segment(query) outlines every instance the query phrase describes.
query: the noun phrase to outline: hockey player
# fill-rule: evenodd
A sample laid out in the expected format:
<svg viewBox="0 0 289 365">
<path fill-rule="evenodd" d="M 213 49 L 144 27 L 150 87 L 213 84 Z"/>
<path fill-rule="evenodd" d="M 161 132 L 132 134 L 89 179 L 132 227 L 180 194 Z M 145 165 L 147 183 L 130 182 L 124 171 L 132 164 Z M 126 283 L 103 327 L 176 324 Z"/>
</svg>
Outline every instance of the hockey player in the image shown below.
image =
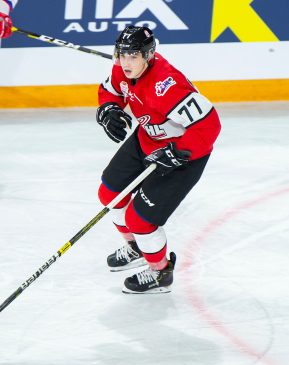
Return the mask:
<svg viewBox="0 0 289 365">
<path fill-rule="evenodd" d="M 12 21 L 9 15 L 10 11 L 14 8 L 18 0 L 0 0 L 0 38 L 6 38 L 10 36 L 11 35 Z"/>
<path fill-rule="evenodd" d="M 115 61 L 111 74 L 99 88 L 99 106 L 96 116 L 97 121 L 103 128 L 108 137 L 117 143 L 125 140 L 128 128 L 132 127 L 131 116 L 123 109 L 128 105 L 139 124 L 131 135 L 120 147 L 104 171 L 99 189 L 99 199 L 105 206 L 151 163 L 157 163 L 157 168 L 138 187 L 137 191 L 123 199 L 112 211 L 114 224 L 126 241 L 125 245 L 106 258 L 111 271 L 124 270 L 147 264 L 149 268 L 125 279 L 123 293 L 150 293 L 169 292 L 172 283 L 176 256 L 172 251 L 167 259 L 167 241 L 163 226 L 170 216 L 200 178 L 212 151 L 214 143 L 220 131 L 220 122 L 215 108 L 205 97 L 201 95 L 188 79 L 159 54 L 155 52 L 155 38 L 150 28 L 129 26 L 120 35 L 116 41 L 114 57 Z"/>
</svg>

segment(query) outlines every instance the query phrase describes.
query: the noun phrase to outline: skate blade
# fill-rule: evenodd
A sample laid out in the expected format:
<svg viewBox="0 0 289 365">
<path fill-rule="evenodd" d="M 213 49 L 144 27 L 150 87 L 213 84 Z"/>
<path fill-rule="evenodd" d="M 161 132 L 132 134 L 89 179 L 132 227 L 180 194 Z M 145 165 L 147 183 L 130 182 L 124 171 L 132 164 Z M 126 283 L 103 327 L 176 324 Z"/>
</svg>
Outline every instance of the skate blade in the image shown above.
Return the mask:
<svg viewBox="0 0 289 365">
<path fill-rule="evenodd" d="M 141 267 L 147 265 L 148 265 L 146 260 L 144 258 L 140 258 L 140 259 L 135 260 L 128 264 L 123 266 L 117 267 L 111 267 L 109 268 L 111 272 L 116 272 L 128 270 L 135 268 Z"/>
<path fill-rule="evenodd" d="M 122 290 L 123 293 L 128 294 L 162 294 L 169 293 L 171 292 L 171 288 L 170 286 L 166 287 L 161 287 L 155 288 L 142 292 L 133 291 L 129 289 L 124 286 Z"/>
</svg>

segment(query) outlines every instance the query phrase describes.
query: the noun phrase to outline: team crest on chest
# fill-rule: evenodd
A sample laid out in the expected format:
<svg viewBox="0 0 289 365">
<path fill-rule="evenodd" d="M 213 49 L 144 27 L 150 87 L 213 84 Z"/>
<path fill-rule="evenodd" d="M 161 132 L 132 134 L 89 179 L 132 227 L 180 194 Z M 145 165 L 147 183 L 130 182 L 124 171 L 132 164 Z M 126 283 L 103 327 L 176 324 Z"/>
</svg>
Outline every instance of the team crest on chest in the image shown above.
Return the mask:
<svg viewBox="0 0 289 365">
<path fill-rule="evenodd" d="M 128 83 L 124 81 L 121 81 L 120 86 L 121 91 L 125 97 L 128 95 L 128 91 L 129 91 L 128 87 Z"/>
<path fill-rule="evenodd" d="M 157 82 L 155 85 L 156 93 L 157 96 L 162 96 L 168 91 L 170 87 L 176 84 L 175 80 L 170 76 L 165 79 L 165 80 Z"/>
<path fill-rule="evenodd" d="M 138 98 L 136 94 L 129 90 L 128 83 L 124 81 L 121 81 L 120 83 L 120 87 L 121 91 L 124 96 L 125 102 L 127 98 L 131 101 L 134 102 L 136 100 L 143 105 L 143 102 Z"/>
</svg>

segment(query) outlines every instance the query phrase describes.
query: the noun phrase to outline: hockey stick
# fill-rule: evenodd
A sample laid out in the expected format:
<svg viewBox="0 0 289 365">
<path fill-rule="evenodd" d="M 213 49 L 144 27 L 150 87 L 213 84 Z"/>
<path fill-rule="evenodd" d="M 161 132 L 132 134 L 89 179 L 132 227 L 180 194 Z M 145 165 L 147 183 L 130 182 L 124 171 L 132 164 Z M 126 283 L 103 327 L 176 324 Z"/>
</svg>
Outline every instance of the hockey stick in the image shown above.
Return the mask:
<svg viewBox="0 0 289 365">
<path fill-rule="evenodd" d="M 85 226 L 72 238 L 59 249 L 56 254 L 51 257 L 27 280 L 12 294 L 0 305 L 0 312 L 2 311 L 13 301 L 27 288 L 46 270 L 61 256 L 72 247 L 75 242 L 76 242 L 88 231 L 101 219 L 114 207 L 126 196 L 135 188 L 156 168 L 156 164 L 154 162 L 145 170 L 132 182 L 114 199 L 106 206 Z"/>
<path fill-rule="evenodd" d="M 85 47 L 78 45 L 73 44 L 73 43 L 58 39 L 44 35 L 41 35 L 23 30 L 14 26 L 13 25 L 12 30 L 13 32 L 17 32 L 21 34 L 25 35 L 30 38 L 35 39 L 52 44 L 59 46 L 70 48 L 87 53 L 103 57 L 107 59 L 112 59 L 112 56 L 108 54 Z"/>
</svg>

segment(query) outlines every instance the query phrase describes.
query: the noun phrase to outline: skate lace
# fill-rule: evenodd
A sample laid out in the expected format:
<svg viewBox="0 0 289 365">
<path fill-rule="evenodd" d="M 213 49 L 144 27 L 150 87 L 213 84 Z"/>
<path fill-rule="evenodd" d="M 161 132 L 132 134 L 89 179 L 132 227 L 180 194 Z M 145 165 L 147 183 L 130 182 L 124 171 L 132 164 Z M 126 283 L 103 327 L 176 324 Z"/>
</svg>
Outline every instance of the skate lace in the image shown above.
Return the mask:
<svg viewBox="0 0 289 365">
<path fill-rule="evenodd" d="M 137 276 L 138 281 L 140 285 L 141 285 L 155 281 L 158 285 L 158 281 L 157 279 L 160 271 L 152 270 L 149 268 L 145 270 L 141 272 L 136 274 Z"/>
<path fill-rule="evenodd" d="M 120 248 L 116 251 L 116 260 L 120 260 L 124 258 L 125 259 L 129 262 L 133 259 L 131 258 L 138 258 L 139 256 L 139 254 L 135 251 L 132 248 L 129 244 L 126 245 Z"/>
</svg>

